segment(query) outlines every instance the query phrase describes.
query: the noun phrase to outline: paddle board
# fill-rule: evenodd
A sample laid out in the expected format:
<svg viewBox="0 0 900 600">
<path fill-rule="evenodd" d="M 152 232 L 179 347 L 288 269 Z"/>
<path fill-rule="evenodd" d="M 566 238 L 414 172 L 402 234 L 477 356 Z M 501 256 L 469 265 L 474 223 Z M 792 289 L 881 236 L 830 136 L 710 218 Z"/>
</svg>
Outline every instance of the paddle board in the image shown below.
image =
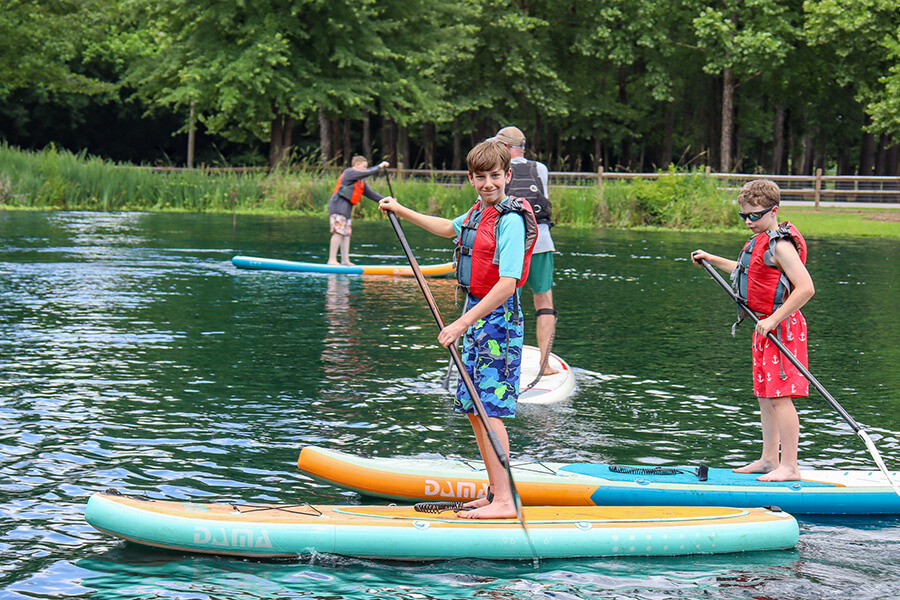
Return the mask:
<svg viewBox="0 0 900 600">
<path fill-rule="evenodd" d="M 512 465 L 513 478 L 523 503 L 531 505 L 641 505 L 776 506 L 792 514 L 900 514 L 900 500 L 880 471 L 838 470 L 801 470 L 802 480 L 783 482 L 758 482 L 755 474 L 732 473 L 731 469 L 690 467 L 622 466 L 592 463 L 519 462 Z M 405 502 L 424 500 L 469 500 L 486 495 L 488 480 L 482 461 L 461 459 L 369 458 L 312 446 L 302 448 L 298 463 L 300 470 L 319 481 L 354 490 L 361 494 Z"/>
<path fill-rule="evenodd" d="M 417 512 L 410 506 L 334 506 L 293 505 L 209 504 L 150 500 L 106 492 L 90 496 L 85 515 L 87 522 L 98 530 L 131 542 L 179 551 L 248 557 L 292 557 L 317 553 L 392 560 L 432 560 L 470 558 L 509 560 L 531 559 L 533 554 L 517 519 L 487 520 L 461 519 L 452 512 L 434 514 Z M 716 507 L 528 507 L 524 510 L 530 536 L 538 558 L 630 556 L 665 556 L 787 549 L 795 546 L 800 532 L 796 520 L 786 512 Z"/>
<path fill-rule="evenodd" d="M 568 364 L 561 358 L 551 352 L 547 362 L 550 367 L 557 369 L 557 373 L 542 376 L 533 387 L 528 388 L 540 371 L 540 351 L 538 347 L 525 345 L 523 347 L 520 385 L 521 391 L 517 402 L 528 404 L 551 404 L 566 399 L 575 389 L 575 378 L 574 373 Z"/>
<path fill-rule="evenodd" d="M 236 256 L 232 258 L 232 263 L 235 267 L 247 269 L 287 271 L 291 272 L 336 274 L 414 276 L 410 265 L 334 265 L 243 256 Z M 433 265 L 419 265 L 423 275 L 432 276 L 448 274 L 454 271 L 453 262 Z"/>
<path fill-rule="evenodd" d="M 541 377 L 532 387 L 528 387 L 535 379 L 540 369 L 540 350 L 534 346 L 524 345 L 522 352 L 520 391 L 518 402 L 526 404 L 551 404 L 564 400 L 574 391 L 576 382 L 574 372 L 564 360 L 555 354 L 551 353 L 547 364 L 557 369 L 557 373 Z M 450 388 L 455 393 L 457 377 L 452 377 L 453 383 Z M 451 375 L 458 376 L 455 366 L 451 368 Z"/>
</svg>

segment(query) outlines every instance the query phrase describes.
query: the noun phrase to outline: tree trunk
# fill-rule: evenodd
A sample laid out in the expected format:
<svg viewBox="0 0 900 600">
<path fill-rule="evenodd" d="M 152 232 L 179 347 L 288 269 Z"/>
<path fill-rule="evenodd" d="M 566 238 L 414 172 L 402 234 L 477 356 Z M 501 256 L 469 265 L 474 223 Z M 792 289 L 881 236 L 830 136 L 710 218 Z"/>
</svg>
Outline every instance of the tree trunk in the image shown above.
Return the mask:
<svg viewBox="0 0 900 600">
<path fill-rule="evenodd" d="M 289 161 L 291 148 L 292 136 L 293 118 L 289 115 L 285 115 L 281 113 L 276 113 L 271 122 L 269 168 L 274 169 L 282 167 Z"/>
<path fill-rule="evenodd" d="M 391 163 L 391 165 L 396 166 L 398 161 L 396 143 L 396 123 L 391 119 L 385 118 L 383 122 L 382 129 L 383 150 L 382 151 L 385 156 L 385 160 Z"/>
<path fill-rule="evenodd" d="M 883 133 L 879 138 L 877 156 L 875 166 L 875 175 L 879 176 L 883 176 L 887 174 L 886 166 L 887 162 L 887 155 L 888 143 L 891 138 Z"/>
<path fill-rule="evenodd" d="M 618 70 L 618 101 L 623 106 L 628 106 L 627 83 L 627 72 L 625 67 L 621 66 Z M 621 145 L 622 154 L 620 160 L 627 168 L 632 168 L 631 141 L 630 137 L 626 135 L 623 138 Z"/>
<path fill-rule="evenodd" d="M 435 168 L 435 148 L 436 128 L 434 123 L 429 122 L 424 124 L 424 141 L 425 163 L 426 168 L 433 169 Z"/>
<path fill-rule="evenodd" d="M 398 133 L 398 162 L 403 162 L 405 167 L 406 168 L 413 168 L 411 161 L 409 143 L 408 128 L 405 126 L 400 126 Z"/>
<path fill-rule="evenodd" d="M 452 170 L 462 170 L 462 135 L 460 131 L 460 125 L 458 119 L 454 121 L 453 128 L 452 151 Z"/>
<path fill-rule="evenodd" d="M 342 126 L 342 152 L 345 164 L 349 165 L 353 153 L 351 139 L 351 121 L 348 119 L 344 119 Z"/>
<path fill-rule="evenodd" d="M 873 174 L 875 145 L 874 138 L 874 134 L 864 131 L 862 135 L 860 154 L 860 158 L 859 175 L 864 176 L 868 176 Z M 863 124 L 867 127 L 871 124 L 871 117 L 866 113 Z"/>
<path fill-rule="evenodd" d="M 271 120 L 270 131 L 270 145 L 269 168 L 273 170 L 277 168 L 281 162 L 283 138 L 283 121 L 281 115 L 277 113 Z"/>
<path fill-rule="evenodd" d="M 771 166 L 771 172 L 774 174 L 783 174 L 782 166 L 784 154 L 784 126 L 785 118 L 783 102 L 779 96 L 775 101 L 774 112 L 773 137 L 773 150 Z"/>
<path fill-rule="evenodd" d="M 726 173 L 731 172 L 732 164 L 732 155 L 733 111 L 733 98 L 734 90 L 733 71 L 730 69 L 725 69 L 723 73 L 722 98 L 722 107 L 720 141 L 720 172 Z"/>
<path fill-rule="evenodd" d="M 320 151 L 321 161 L 323 165 L 328 164 L 332 159 L 332 145 L 330 131 L 330 125 L 329 121 L 326 117 L 323 109 L 318 109 L 318 117 L 320 141 Z"/>
<path fill-rule="evenodd" d="M 900 145 L 894 144 L 888 148 L 887 155 L 887 163 L 885 173 L 888 176 L 896 176 L 900 175 Z"/>
<path fill-rule="evenodd" d="M 363 109 L 362 114 L 362 122 L 363 132 L 362 137 L 363 155 L 368 158 L 373 165 L 381 161 L 375 159 L 372 155 L 371 121 L 370 115 L 367 109 Z"/>
<path fill-rule="evenodd" d="M 196 124 L 196 117 L 195 113 L 196 109 L 196 101 L 192 100 L 190 104 L 189 123 L 188 137 L 187 158 L 186 165 L 188 169 L 192 169 L 194 162 L 195 146 Z"/>
<path fill-rule="evenodd" d="M 807 175 L 812 175 L 813 173 L 815 154 L 815 139 L 813 133 L 810 132 L 805 134 L 803 138 L 804 150 L 804 157 L 802 165 L 802 169 L 800 174 Z"/>
<path fill-rule="evenodd" d="M 666 103 L 664 111 L 665 127 L 662 151 L 660 159 L 660 167 L 664 169 L 668 168 L 673 163 L 674 131 L 674 101 Z"/>
<path fill-rule="evenodd" d="M 347 162 L 343 152 L 341 120 L 336 118 L 330 121 L 332 136 L 333 159 L 336 165 L 345 165 Z"/>
<path fill-rule="evenodd" d="M 824 172 L 827 167 L 828 130 L 817 127 L 815 131 L 815 137 L 817 149 L 814 167 L 817 168 L 821 168 Z"/>
</svg>

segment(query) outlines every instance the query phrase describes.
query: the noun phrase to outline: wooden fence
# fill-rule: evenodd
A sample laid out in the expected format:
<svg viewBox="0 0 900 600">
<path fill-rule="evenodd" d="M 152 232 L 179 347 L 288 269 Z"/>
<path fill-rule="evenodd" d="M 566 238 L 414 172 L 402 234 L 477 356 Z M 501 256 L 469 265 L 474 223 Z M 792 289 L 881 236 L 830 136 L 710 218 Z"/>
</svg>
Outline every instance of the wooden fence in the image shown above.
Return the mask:
<svg viewBox="0 0 900 600">
<path fill-rule="evenodd" d="M 777 183 L 782 191 L 782 199 L 808 201 L 818 207 L 822 201 L 849 203 L 900 203 L 900 176 L 840 176 L 824 175 L 822 169 L 817 169 L 816 175 L 784 175 L 717 173 L 707 168 L 704 175 L 717 179 L 720 188 L 736 193 L 744 183 L 754 179 L 769 179 Z M 646 173 L 607 172 L 601 167 L 595 172 L 549 172 L 551 186 L 571 187 L 595 184 L 602 186 L 604 182 L 614 180 L 654 179 L 670 174 L 666 172 Z M 390 169 L 393 178 L 435 182 L 440 185 L 463 185 L 467 179 L 467 171 L 422 169 L 406 169 L 401 162 L 396 168 Z M 266 167 L 200 168 L 208 172 L 220 172 L 243 173 L 268 171 Z M 171 167 L 143 167 L 160 172 L 182 171 L 186 169 Z M 330 176 L 341 171 L 341 167 L 319 167 L 318 169 Z M 311 167 L 296 167 L 307 171 Z"/>
<path fill-rule="evenodd" d="M 822 201 L 842 202 L 891 203 L 900 203 L 900 177 L 852 176 L 825 176 L 820 168 L 814 176 L 789 175 L 716 173 L 707 168 L 705 175 L 718 180 L 720 188 L 736 194 L 744 183 L 756 179 L 769 179 L 777 183 L 782 191 L 782 199 L 809 201 L 818 207 Z M 549 172 L 550 185 L 569 187 L 594 184 L 602 185 L 607 181 L 617 180 L 654 179 L 667 175 L 667 172 L 645 173 L 607 172 L 601 166 L 596 173 L 584 172 Z M 463 184 L 466 180 L 466 171 L 426 170 L 417 169 L 407 170 L 400 165 L 394 172 L 396 177 L 435 181 L 442 184 Z"/>
</svg>

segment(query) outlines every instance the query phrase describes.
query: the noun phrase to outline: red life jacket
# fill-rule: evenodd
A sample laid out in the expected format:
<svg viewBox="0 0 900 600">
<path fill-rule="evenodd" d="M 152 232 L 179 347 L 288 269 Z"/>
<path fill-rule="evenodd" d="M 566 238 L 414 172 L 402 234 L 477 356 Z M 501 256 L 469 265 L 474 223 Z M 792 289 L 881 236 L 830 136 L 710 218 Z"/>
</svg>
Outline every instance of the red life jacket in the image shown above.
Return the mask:
<svg viewBox="0 0 900 600">
<path fill-rule="evenodd" d="M 531 205 L 523 199 L 508 197 L 496 204 L 481 209 L 482 202 L 478 199 L 464 219 L 456 250 L 457 276 L 459 284 L 471 294 L 482 299 L 499 280 L 499 254 L 497 244 L 497 235 L 500 219 L 507 213 L 513 212 L 523 215 L 526 233 L 523 272 L 517 282 L 517 287 L 522 287 L 527 280 L 533 248 L 537 237 L 537 222 Z"/>
<path fill-rule="evenodd" d="M 342 185 L 341 177 L 340 176 L 333 190 L 333 194 L 339 194 L 339 196 L 347 200 L 354 205 L 358 204 L 365 190 L 365 184 L 364 180 L 360 179 L 354 182 L 351 192 L 349 185 L 345 186 Z"/>
<path fill-rule="evenodd" d="M 752 311 L 765 315 L 770 315 L 778 309 L 789 295 L 793 286 L 785 274 L 775 265 L 774 258 L 775 244 L 782 239 L 787 239 L 793 242 L 804 266 L 807 258 L 807 246 L 806 241 L 794 225 L 788 222 L 782 222 L 777 229 L 760 233 L 750 238 L 739 255 L 738 266 L 732 274 L 733 285 L 738 296 L 745 301 Z"/>
</svg>

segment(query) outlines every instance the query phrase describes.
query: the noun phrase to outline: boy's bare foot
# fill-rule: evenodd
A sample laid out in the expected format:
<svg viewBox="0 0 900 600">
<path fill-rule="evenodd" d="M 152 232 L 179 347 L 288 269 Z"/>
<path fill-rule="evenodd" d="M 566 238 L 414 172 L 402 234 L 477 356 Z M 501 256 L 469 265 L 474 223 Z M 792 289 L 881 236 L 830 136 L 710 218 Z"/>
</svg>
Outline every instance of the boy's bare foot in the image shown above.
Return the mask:
<svg viewBox="0 0 900 600">
<path fill-rule="evenodd" d="M 345 266 L 354 266 L 354 263 L 347 261 L 349 262 L 342 262 L 341 264 Z"/>
<path fill-rule="evenodd" d="M 544 370 L 542 376 L 546 376 L 553 375 L 559 372 L 559 370 L 552 367 L 548 365 Z"/>
<path fill-rule="evenodd" d="M 799 469 L 795 467 L 783 466 L 779 466 L 778 468 L 763 475 L 757 478 L 758 481 L 793 481 L 801 479 Z"/>
<path fill-rule="evenodd" d="M 471 510 L 489 505 L 490 503 L 485 496 L 477 499 L 470 502 L 465 503 L 462 507 L 466 510 Z"/>
<path fill-rule="evenodd" d="M 487 505 L 473 510 L 457 512 L 458 518 L 475 519 L 500 519 L 515 518 L 517 515 L 515 505 L 511 502 L 502 504 L 495 501 Z"/>
<path fill-rule="evenodd" d="M 329 265 L 339 265 L 340 263 L 336 260 L 328 260 L 327 263 Z"/>
<path fill-rule="evenodd" d="M 768 473 L 776 468 L 777 465 L 762 460 L 758 460 L 741 467 L 731 470 L 736 473 Z"/>
</svg>

